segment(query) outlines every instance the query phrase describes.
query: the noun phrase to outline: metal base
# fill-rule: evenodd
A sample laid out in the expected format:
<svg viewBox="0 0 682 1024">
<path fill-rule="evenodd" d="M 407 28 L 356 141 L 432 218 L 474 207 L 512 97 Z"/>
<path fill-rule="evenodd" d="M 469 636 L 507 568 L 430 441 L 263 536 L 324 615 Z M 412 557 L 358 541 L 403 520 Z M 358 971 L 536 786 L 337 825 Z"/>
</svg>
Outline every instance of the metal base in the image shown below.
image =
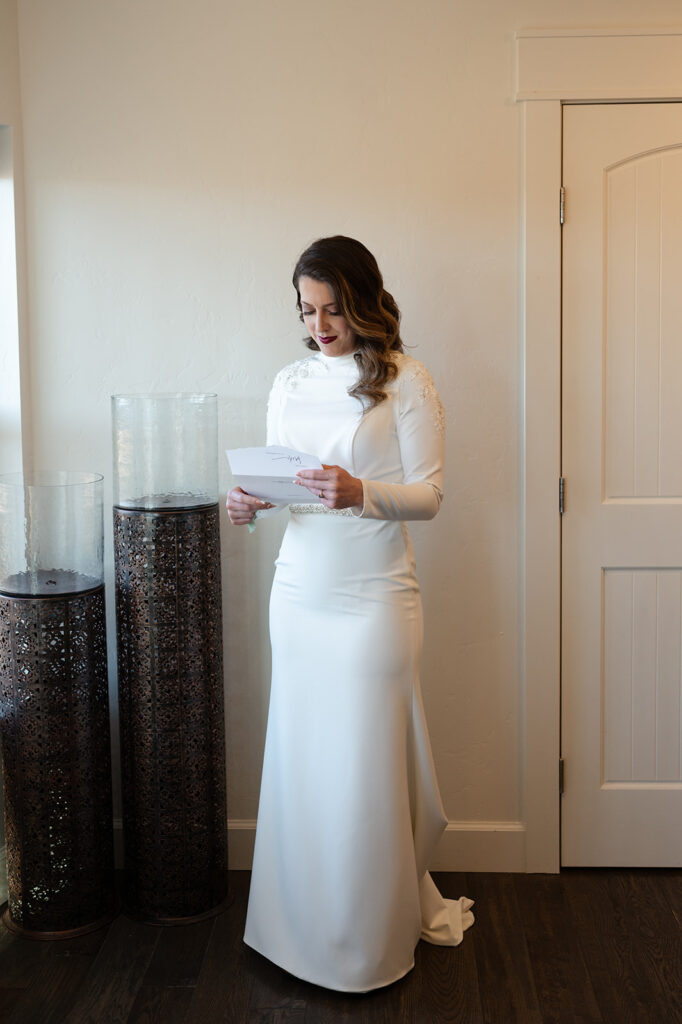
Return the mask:
<svg viewBox="0 0 682 1024">
<path fill-rule="evenodd" d="M 115 907 L 110 747 L 105 624 L 104 586 L 86 590 L 46 596 L 10 596 L 0 593 L 0 735 L 2 739 L 7 853 L 9 919 L 13 930 L 23 935 L 77 934 L 110 917 Z"/>
<path fill-rule="evenodd" d="M 108 925 L 118 916 L 120 909 L 118 905 L 113 909 L 94 922 L 75 928 L 56 931 L 37 931 L 26 928 L 13 921 L 8 908 L 3 912 L 1 917 L 2 923 L 8 931 L 24 938 L 40 941 L 50 941 L 70 939 L 97 931 Z"/>
<path fill-rule="evenodd" d="M 148 925 L 160 927 L 173 927 L 187 925 L 218 916 L 225 912 L 234 903 L 235 895 L 230 893 L 222 903 L 202 913 L 188 917 L 170 917 L 166 918 L 150 917 L 138 913 L 133 909 L 124 905 L 121 912 L 130 919 Z"/>
<path fill-rule="evenodd" d="M 219 525 L 218 504 L 189 509 L 158 510 L 114 508 L 114 535 L 125 866 L 124 897 L 127 913 L 149 924 L 181 923 L 211 915 L 224 905 L 227 893 L 227 837 Z"/>
</svg>

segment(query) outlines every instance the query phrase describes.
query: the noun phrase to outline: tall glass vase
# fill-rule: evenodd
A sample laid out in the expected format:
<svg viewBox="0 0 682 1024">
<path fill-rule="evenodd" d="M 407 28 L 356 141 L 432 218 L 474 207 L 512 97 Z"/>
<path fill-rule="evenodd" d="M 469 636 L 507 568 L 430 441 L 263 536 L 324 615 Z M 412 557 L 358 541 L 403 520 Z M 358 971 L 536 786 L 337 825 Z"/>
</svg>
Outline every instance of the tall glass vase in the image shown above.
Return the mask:
<svg viewBox="0 0 682 1024">
<path fill-rule="evenodd" d="M 227 896 L 227 832 L 217 451 L 217 396 L 213 394 L 116 395 L 112 399 L 114 466 L 114 535 L 119 691 L 125 849 L 125 908 L 131 915 L 155 924 L 171 924 L 207 916 L 221 910 Z"/>
<path fill-rule="evenodd" d="M 0 475 L 0 736 L 2 741 L 8 876 L 8 907 L 3 920 L 11 930 L 36 938 L 67 937 L 97 928 L 113 917 L 114 883 L 110 741 L 102 549 L 102 477 L 96 474 L 55 472 Z"/>
</svg>

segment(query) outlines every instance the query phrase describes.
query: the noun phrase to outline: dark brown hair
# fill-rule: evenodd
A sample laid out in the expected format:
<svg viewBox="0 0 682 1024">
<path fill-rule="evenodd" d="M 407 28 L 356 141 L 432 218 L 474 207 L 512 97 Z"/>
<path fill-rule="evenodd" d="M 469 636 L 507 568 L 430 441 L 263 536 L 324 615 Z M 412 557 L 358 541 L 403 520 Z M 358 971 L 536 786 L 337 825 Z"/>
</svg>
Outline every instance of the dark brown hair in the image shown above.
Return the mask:
<svg viewBox="0 0 682 1024">
<path fill-rule="evenodd" d="M 361 242 L 345 236 L 339 235 L 317 240 L 304 251 L 297 263 L 292 277 L 297 296 L 297 307 L 303 320 L 300 291 L 297 284 L 302 276 L 326 283 L 331 289 L 340 312 L 356 335 L 357 346 L 354 355 L 360 369 L 360 379 L 348 392 L 355 397 L 367 399 L 370 408 L 386 399 L 385 385 L 397 376 L 397 367 L 391 353 L 404 351 L 400 331 L 400 311 L 393 297 L 383 288 L 383 279 L 375 258 Z M 308 348 L 319 351 L 316 341 L 309 337 L 304 340 Z"/>
</svg>

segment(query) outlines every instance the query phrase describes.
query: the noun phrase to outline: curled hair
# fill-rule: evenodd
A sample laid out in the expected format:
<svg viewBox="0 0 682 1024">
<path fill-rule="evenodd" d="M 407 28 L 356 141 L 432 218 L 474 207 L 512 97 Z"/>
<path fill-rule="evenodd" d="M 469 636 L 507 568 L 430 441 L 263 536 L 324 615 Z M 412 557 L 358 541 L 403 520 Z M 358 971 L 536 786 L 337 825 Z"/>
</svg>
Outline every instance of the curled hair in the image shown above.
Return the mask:
<svg viewBox="0 0 682 1024">
<path fill-rule="evenodd" d="M 383 288 L 383 279 L 375 258 L 362 243 L 346 236 L 338 235 L 317 240 L 302 253 L 295 267 L 293 281 L 297 296 L 297 307 L 303 322 L 301 299 L 298 283 L 302 276 L 329 284 L 339 309 L 356 335 L 355 359 L 360 369 L 359 381 L 348 391 L 352 396 L 367 400 L 369 409 L 386 399 L 386 385 L 396 377 L 398 371 L 392 353 L 404 351 L 400 332 L 400 311 L 393 297 Z M 308 337 L 305 341 L 307 347 L 317 352 L 319 348 L 314 340 Z"/>
</svg>

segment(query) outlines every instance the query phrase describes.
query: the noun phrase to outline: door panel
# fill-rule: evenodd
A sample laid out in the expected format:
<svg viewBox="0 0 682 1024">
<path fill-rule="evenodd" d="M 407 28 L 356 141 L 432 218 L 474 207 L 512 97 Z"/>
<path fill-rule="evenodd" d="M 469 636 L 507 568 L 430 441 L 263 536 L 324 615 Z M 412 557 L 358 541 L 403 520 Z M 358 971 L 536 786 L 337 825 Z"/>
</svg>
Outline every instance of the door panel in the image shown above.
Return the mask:
<svg viewBox="0 0 682 1024">
<path fill-rule="evenodd" d="M 603 785 L 636 781 L 680 781 L 680 650 L 682 642 L 681 613 L 682 572 L 671 570 L 656 572 L 644 569 L 629 571 L 606 569 L 604 573 L 604 750 Z"/>
<path fill-rule="evenodd" d="M 682 719 L 681 715 L 682 581 L 682 104 L 616 104 L 564 108 L 564 179 L 567 215 L 563 231 L 562 472 L 566 480 L 566 508 L 562 523 L 562 753 L 565 763 L 565 791 L 562 801 L 562 864 L 674 866 L 682 865 Z"/>
<path fill-rule="evenodd" d="M 682 291 L 678 277 L 682 261 L 682 149 L 676 148 L 625 161 L 604 171 L 605 202 L 606 318 L 606 497 L 682 496 L 682 461 L 679 454 L 682 435 L 682 404 L 679 400 L 680 365 L 682 346 L 679 330 L 682 319 Z"/>
</svg>

